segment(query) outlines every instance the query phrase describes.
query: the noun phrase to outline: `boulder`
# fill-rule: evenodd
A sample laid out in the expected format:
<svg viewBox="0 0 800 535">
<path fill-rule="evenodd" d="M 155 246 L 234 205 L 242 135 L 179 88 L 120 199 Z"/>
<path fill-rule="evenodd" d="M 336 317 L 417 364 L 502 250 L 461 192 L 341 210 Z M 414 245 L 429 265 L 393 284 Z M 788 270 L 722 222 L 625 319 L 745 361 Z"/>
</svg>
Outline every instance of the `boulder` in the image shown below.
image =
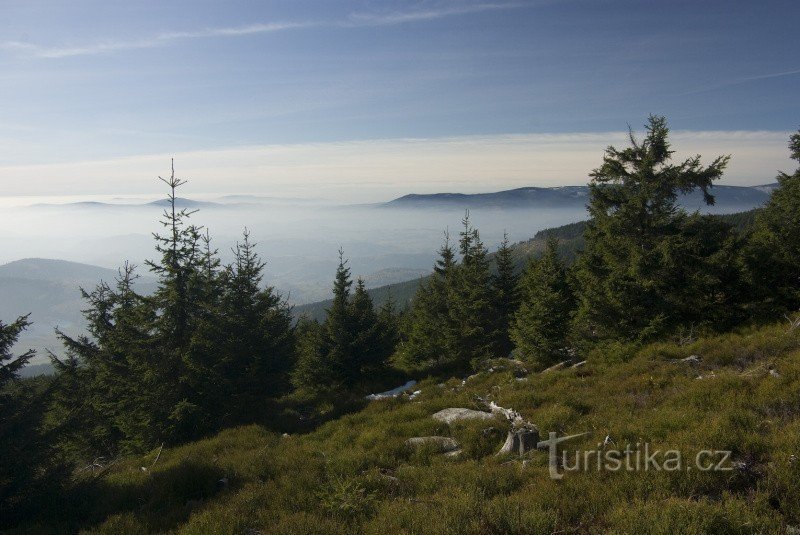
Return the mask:
<svg viewBox="0 0 800 535">
<path fill-rule="evenodd" d="M 494 418 L 494 415 L 490 412 L 481 411 L 465 408 L 447 408 L 439 411 L 432 415 L 433 418 L 438 421 L 443 423 L 452 424 L 453 422 L 471 420 L 490 420 Z"/>
<path fill-rule="evenodd" d="M 406 444 L 414 448 L 427 447 L 431 447 L 442 453 L 452 452 L 458 450 L 460 446 L 456 440 L 450 437 L 436 436 L 427 436 L 423 437 L 414 437 L 406 440 Z"/>
<path fill-rule="evenodd" d="M 681 361 L 679 362 L 685 363 L 691 365 L 697 365 L 701 362 L 702 358 L 700 356 L 696 355 L 691 355 L 687 357 L 679 360 Z"/>
</svg>

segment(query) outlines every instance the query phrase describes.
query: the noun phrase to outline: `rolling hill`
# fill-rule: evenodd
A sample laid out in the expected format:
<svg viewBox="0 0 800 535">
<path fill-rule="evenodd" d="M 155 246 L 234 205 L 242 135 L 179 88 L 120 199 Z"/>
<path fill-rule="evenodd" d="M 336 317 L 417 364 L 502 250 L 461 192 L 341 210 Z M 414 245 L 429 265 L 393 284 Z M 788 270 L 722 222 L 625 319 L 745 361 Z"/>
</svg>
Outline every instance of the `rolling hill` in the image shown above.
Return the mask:
<svg viewBox="0 0 800 535">
<path fill-rule="evenodd" d="M 589 186 L 565 186 L 548 188 L 542 187 L 526 187 L 490 193 L 468 194 L 457 193 L 411 194 L 395 199 L 382 206 L 389 208 L 440 208 L 444 207 L 461 209 L 474 208 L 495 208 L 506 209 L 529 208 L 553 208 L 582 207 L 587 203 L 589 195 Z M 714 213 L 740 211 L 757 207 L 766 201 L 775 185 L 769 184 L 761 186 L 732 186 L 718 185 L 713 187 L 712 192 L 716 198 L 716 204 L 708 209 L 704 207 L 701 192 L 694 192 L 681 196 L 679 201 L 686 208 L 690 210 L 700 209 Z"/>
</svg>

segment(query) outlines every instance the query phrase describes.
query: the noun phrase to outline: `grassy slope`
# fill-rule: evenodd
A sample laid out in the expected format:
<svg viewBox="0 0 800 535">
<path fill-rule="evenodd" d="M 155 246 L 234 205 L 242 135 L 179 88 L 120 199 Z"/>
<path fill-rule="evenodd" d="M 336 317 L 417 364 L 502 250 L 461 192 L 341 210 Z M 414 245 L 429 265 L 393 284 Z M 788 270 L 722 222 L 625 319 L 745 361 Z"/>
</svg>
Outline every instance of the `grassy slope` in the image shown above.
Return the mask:
<svg viewBox="0 0 800 535">
<path fill-rule="evenodd" d="M 800 332 L 788 333 L 782 324 L 706 338 L 688 345 L 662 343 L 635 350 L 619 347 L 593 353 L 584 367 L 545 373 L 531 373 L 522 381 L 503 368 L 482 372 L 464 382 L 456 377 L 443 384 L 425 380 L 420 397 L 371 402 L 363 410 L 328 423 L 309 434 L 284 437 L 255 426 L 227 430 L 215 437 L 162 452 L 152 469 L 157 452 L 122 461 L 97 478 L 82 475 L 73 497 L 58 506 L 74 515 L 80 526 L 93 532 L 126 533 L 173 530 L 182 533 L 688 533 L 781 533 L 789 525 L 800 525 L 800 463 L 793 460 L 800 450 Z M 493 455 L 503 442 L 506 423 L 499 421 L 449 427 L 429 417 L 443 407 L 475 407 L 475 396 L 487 397 L 519 411 L 543 430 L 569 434 L 589 431 L 589 437 L 568 443 L 570 448 L 589 449 L 609 435 L 622 450 L 625 443 L 650 442 L 653 448 L 680 449 L 689 460 L 701 449 L 732 450 L 734 459 L 746 468 L 723 472 L 571 472 L 558 482 L 548 479 L 546 452 L 531 452 L 527 466 Z M 409 436 L 451 435 L 462 443 L 465 455 L 455 460 L 429 451 L 411 451 L 403 445 Z M 699 367 L 677 361 L 691 354 L 703 356 Z M 218 490 L 221 477 L 230 483 Z"/>
</svg>

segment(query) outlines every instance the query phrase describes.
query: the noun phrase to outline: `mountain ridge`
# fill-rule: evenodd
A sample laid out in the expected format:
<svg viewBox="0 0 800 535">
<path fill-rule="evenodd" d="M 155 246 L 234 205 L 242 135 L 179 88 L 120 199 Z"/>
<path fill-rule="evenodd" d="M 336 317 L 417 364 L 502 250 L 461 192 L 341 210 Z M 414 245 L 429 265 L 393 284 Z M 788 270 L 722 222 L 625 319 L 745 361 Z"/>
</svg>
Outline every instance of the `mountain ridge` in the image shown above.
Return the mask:
<svg viewBox="0 0 800 535">
<path fill-rule="evenodd" d="M 439 207 L 444 206 L 466 208 L 490 207 L 495 208 L 522 208 L 527 207 L 560 208 L 585 204 L 589 196 L 589 186 L 523 187 L 493 192 L 468 194 L 447 192 L 428 194 L 410 193 L 387 202 L 381 205 L 388 208 L 403 207 Z M 737 206 L 751 204 L 759 205 L 767 200 L 775 184 L 764 184 L 753 186 L 739 186 L 717 185 L 712 187 L 711 192 L 717 199 L 717 205 L 728 205 Z M 680 203 L 688 208 L 702 206 L 702 195 L 699 191 L 680 196 Z"/>
</svg>

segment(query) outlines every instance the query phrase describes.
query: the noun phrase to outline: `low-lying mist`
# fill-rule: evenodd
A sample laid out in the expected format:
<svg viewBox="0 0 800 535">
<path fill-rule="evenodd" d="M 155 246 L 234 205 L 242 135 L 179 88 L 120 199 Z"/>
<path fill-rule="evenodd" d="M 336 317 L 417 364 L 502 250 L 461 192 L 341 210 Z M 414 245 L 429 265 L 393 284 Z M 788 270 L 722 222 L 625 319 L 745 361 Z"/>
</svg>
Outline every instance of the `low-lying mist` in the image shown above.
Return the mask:
<svg viewBox="0 0 800 535">
<path fill-rule="evenodd" d="M 378 286 L 416 277 L 430 270 L 447 229 L 456 240 L 465 211 L 457 208 L 403 208 L 380 205 L 332 205 L 316 202 L 261 200 L 247 203 L 198 203 L 198 211 L 191 216 L 191 221 L 208 229 L 224 263 L 231 258 L 231 248 L 247 227 L 259 253 L 267 263 L 267 280 L 293 303 L 301 304 L 327 298 L 341 247 L 356 277 L 362 276 L 369 286 Z M 70 203 L 5 208 L 0 216 L 0 225 L 4 230 L 4 247 L 0 248 L 0 264 L 24 258 L 55 258 L 113 268 L 127 261 L 140 265 L 140 274 L 147 275 L 144 259 L 153 259 L 155 254 L 152 233 L 164 231 L 160 223 L 163 207 L 149 204 Z M 542 209 L 475 208 L 470 211 L 470 216 L 491 251 L 497 246 L 507 231 L 512 242 L 528 239 L 541 229 L 584 219 L 585 210 L 572 208 Z"/>
</svg>

